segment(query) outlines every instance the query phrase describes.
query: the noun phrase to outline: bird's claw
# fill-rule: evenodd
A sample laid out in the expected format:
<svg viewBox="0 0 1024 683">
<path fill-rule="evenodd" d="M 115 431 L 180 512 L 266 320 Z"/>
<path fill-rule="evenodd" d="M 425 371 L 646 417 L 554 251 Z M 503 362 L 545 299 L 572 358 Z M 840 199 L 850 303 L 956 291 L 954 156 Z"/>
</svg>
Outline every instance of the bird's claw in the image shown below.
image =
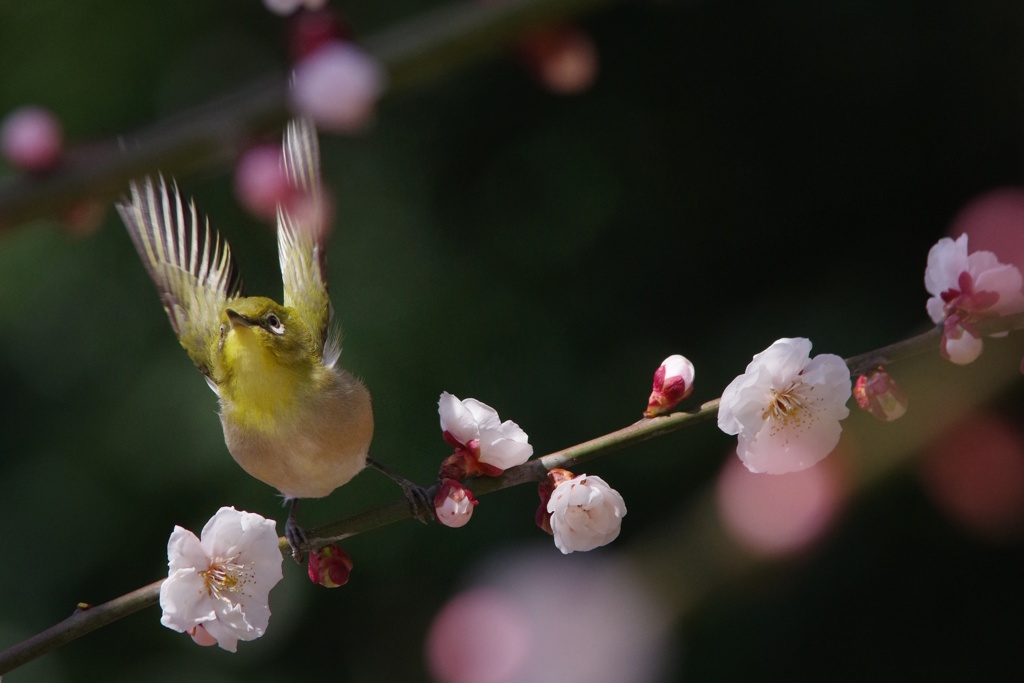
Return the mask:
<svg viewBox="0 0 1024 683">
<path fill-rule="evenodd" d="M 437 519 L 434 510 L 433 500 L 426 489 L 414 483 L 396 472 L 389 467 L 371 458 L 367 458 L 367 465 L 377 470 L 398 484 L 402 489 L 404 496 L 410 505 L 412 516 L 422 523 L 427 524 Z"/>
<path fill-rule="evenodd" d="M 432 498 L 424 487 L 409 482 L 402 485 L 403 494 L 410 505 L 412 516 L 423 524 L 428 524 L 436 520 L 435 510 Z"/>
<path fill-rule="evenodd" d="M 296 521 L 296 515 L 297 501 L 293 499 L 291 508 L 285 524 L 285 536 L 291 549 L 293 558 L 297 564 L 303 564 L 305 559 L 305 552 L 304 548 L 308 546 L 308 541 L 305 531 Z"/>
</svg>

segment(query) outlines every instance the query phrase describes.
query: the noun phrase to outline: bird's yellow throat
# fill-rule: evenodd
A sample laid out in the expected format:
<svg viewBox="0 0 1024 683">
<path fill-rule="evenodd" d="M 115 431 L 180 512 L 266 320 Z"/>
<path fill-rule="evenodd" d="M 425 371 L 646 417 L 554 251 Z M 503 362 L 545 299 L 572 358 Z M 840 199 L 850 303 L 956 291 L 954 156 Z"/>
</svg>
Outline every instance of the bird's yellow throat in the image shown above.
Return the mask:
<svg viewBox="0 0 1024 683">
<path fill-rule="evenodd" d="M 227 330 L 222 349 L 222 367 L 227 370 L 220 388 L 226 404 L 224 408 L 226 417 L 240 426 L 265 432 L 275 432 L 296 408 L 302 386 L 303 369 L 284 362 L 260 338 L 257 330 L 243 326 L 232 326 Z"/>
</svg>

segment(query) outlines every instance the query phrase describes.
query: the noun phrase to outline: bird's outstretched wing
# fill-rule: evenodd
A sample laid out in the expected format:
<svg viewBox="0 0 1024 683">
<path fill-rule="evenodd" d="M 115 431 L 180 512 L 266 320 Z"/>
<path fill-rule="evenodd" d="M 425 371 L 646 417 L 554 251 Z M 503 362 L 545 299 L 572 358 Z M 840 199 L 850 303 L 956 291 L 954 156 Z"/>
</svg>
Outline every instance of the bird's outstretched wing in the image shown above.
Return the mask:
<svg viewBox="0 0 1024 683">
<path fill-rule="evenodd" d="M 315 128 L 309 120 L 295 119 L 288 123 L 283 144 L 284 167 L 289 183 L 302 194 L 296 201 L 278 208 L 278 239 L 279 257 L 284 289 L 283 304 L 295 310 L 314 336 L 326 365 L 333 366 L 340 354 L 340 335 L 336 327 L 332 327 L 333 311 L 330 302 L 327 283 L 326 256 L 327 213 L 320 184 L 319 149 Z"/>
<path fill-rule="evenodd" d="M 131 182 L 131 202 L 117 203 L 117 209 L 146 268 L 157 287 L 160 297 L 177 337 L 193 362 L 207 377 L 211 376 L 211 349 L 213 340 L 217 338 L 221 314 L 228 302 L 242 295 L 242 281 L 231 255 L 229 246 L 197 211 L 193 202 L 184 204 L 175 184 L 169 186 L 162 177 L 157 180 L 146 178 L 141 183 Z"/>
</svg>

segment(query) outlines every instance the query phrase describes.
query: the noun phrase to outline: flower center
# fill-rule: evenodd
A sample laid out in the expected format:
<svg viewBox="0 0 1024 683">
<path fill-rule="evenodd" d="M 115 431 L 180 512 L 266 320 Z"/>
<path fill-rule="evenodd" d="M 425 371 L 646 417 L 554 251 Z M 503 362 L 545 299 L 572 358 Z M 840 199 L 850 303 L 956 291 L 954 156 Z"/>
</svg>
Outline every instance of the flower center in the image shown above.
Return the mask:
<svg viewBox="0 0 1024 683">
<path fill-rule="evenodd" d="M 958 315 L 963 322 L 973 322 L 985 315 L 991 315 L 991 311 L 986 311 L 999 301 L 1000 296 L 998 292 L 985 290 L 975 291 L 973 278 L 968 271 L 962 271 L 958 278 L 958 288 L 951 288 L 941 293 L 940 297 L 944 303 L 944 310 L 947 317 Z"/>
<path fill-rule="evenodd" d="M 214 559 L 206 570 L 199 572 L 204 579 L 208 595 L 220 600 L 228 600 L 227 596 L 221 593 L 235 593 L 240 591 L 248 581 L 249 577 L 246 567 L 233 561 L 235 557 L 226 560 Z"/>
<path fill-rule="evenodd" d="M 771 391 L 771 400 L 761 416 L 763 420 L 771 419 L 784 425 L 791 423 L 797 423 L 801 422 L 801 414 L 804 408 L 804 398 L 797 392 L 798 384 L 793 382 L 784 390 L 778 391 L 773 387 Z"/>
</svg>

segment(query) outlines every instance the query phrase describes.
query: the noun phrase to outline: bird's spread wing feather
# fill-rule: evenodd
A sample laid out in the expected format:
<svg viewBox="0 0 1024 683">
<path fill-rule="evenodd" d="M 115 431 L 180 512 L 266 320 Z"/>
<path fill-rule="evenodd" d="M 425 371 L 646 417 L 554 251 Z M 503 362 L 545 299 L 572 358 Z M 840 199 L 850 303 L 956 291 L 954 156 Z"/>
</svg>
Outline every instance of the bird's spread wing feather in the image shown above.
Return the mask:
<svg viewBox="0 0 1024 683">
<path fill-rule="evenodd" d="M 284 292 L 283 303 L 296 311 L 315 337 L 326 365 L 333 366 L 340 353 L 340 335 L 332 323 L 333 314 L 328 293 L 326 262 L 326 212 L 320 185 L 319 150 L 315 128 L 310 121 L 295 119 L 288 124 L 283 145 L 284 166 L 289 183 L 301 193 L 301 197 L 287 206 L 278 206 L 278 245 Z"/>
<path fill-rule="evenodd" d="M 242 295 L 242 282 L 227 243 L 196 210 L 194 203 L 184 204 L 176 186 L 168 186 L 162 177 L 157 180 L 146 178 L 141 183 L 131 182 L 131 201 L 116 205 L 147 270 L 157 287 L 162 302 L 178 339 L 196 366 L 209 377 L 211 372 L 210 348 L 218 333 L 220 318 L 227 302 Z"/>
</svg>

